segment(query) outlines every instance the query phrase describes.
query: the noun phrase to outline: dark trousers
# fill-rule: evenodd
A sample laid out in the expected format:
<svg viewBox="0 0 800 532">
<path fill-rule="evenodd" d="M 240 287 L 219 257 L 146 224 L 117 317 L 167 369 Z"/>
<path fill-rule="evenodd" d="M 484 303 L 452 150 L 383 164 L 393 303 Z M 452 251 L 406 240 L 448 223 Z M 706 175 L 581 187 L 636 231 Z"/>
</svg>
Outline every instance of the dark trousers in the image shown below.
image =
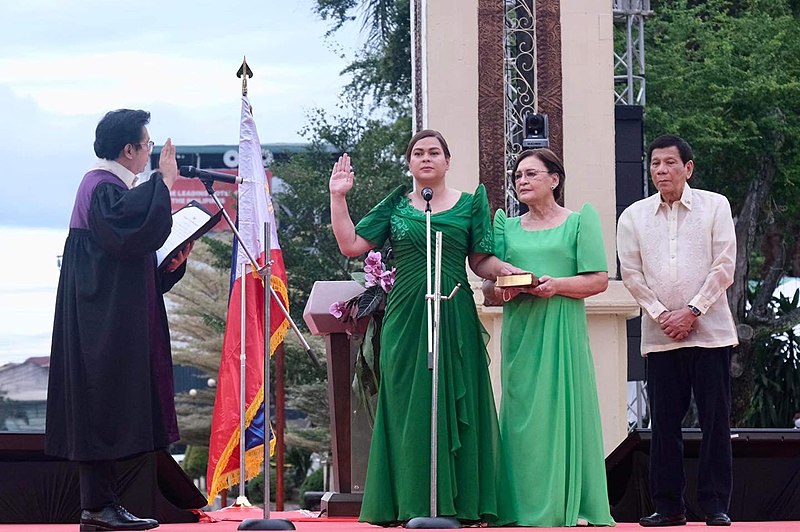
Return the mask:
<svg viewBox="0 0 800 532">
<path fill-rule="evenodd" d="M 732 458 L 730 432 L 731 389 L 729 372 L 731 347 L 715 348 L 690 347 L 664 352 L 648 354 L 647 375 L 647 388 L 651 413 L 652 435 L 650 455 L 650 489 L 656 512 L 671 515 L 685 512 L 685 474 L 683 462 L 683 441 L 681 425 L 689 406 L 692 392 L 696 402 L 702 434 L 698 472 L 698 504 L 705 514 L 728 511 L 732 484 Z"/>
<path fill-rule="evenodd" d="M 116 478 L 114 466 L 114 461 L 79 462 L 81 509 L 98 510 L 106 506 L 119 503 L 116 493 Z"/>
</svg>

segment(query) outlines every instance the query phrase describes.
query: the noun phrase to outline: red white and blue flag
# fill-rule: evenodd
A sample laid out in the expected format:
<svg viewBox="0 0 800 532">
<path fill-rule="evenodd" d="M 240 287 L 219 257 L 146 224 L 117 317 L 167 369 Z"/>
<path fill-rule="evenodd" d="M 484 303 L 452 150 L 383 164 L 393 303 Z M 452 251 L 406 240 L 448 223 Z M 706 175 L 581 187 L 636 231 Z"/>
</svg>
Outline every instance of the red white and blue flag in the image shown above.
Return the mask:
<svg viewBox="0 0 800 532">
<path fill-rule="evenodd" d="M 232 283 L 212 422 L 207 475 L 209 504 L 213 501 L 218 493 L 240 483 L 240 362 L 241 342 L 245 341 L 246 363 L 245 408 L 245 481 L 255 477 L 261 470 L 264 457 L 265 430 L 269 430 L 270 455 L 274 452 L 275 438 L 264 411 L 264 286 L 257 275 L 253 274 L 247 255 L 235 239 L 233 252 Z M 278 240 L 273 206 L 262 157 L 262 151 L 249 99 L 242 95 L 239 153 L 239 175 L 243 181 L 239 186 L 237 226 L 244 243 L 261 268 L 265 263 L 265 245 L 264 224 L 269 221 L 272 268 L 271 286 L 281 299 L 285 309 L 289 308 L 286 275 L 282 254 Z M 270 318 L 270 357 L 282 342 L 290 324 L 275 301 L 271 297 Z M 241 339 L 242 311 L 242 287 L 243 283 L 245 287 L 245 338 Z M 249 277 L 242 283 L 242 276 L 245 269 Z"/>
</svg>

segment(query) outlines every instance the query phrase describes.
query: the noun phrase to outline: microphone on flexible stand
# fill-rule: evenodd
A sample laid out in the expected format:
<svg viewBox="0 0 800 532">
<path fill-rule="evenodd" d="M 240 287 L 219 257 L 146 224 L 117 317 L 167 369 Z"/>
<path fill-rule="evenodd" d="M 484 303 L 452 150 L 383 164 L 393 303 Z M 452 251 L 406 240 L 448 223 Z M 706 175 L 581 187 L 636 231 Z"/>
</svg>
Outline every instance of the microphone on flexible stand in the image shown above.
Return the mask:
<svg viewBox="0 0 800 532">
<path fill-rule="evenodd" d="M 240 176 L 227 174 L 225 173 L 199 169 L 193 166 L 180 166 L 179 173 L 182 177 L 191 178 L 197 178 L 204 181 L 215 181 L 233 184 L 242 184 L 242 179 Z"/>
<path fill-rule="evenodd" d="M 432 213 L 430 201 L 433 197 L 433 190 L 429 187 L 424 187 L 420 192 L 421 196 L 426 202 L 425 214 L 426 222 L 426 291 L 428 346 L 428 368 L 432 369 L 434 364 L 433 355 L 433 290 L 433 282 L 431 268 L 432 255 L 431 252 L 431 217 Z"/>
</svg>

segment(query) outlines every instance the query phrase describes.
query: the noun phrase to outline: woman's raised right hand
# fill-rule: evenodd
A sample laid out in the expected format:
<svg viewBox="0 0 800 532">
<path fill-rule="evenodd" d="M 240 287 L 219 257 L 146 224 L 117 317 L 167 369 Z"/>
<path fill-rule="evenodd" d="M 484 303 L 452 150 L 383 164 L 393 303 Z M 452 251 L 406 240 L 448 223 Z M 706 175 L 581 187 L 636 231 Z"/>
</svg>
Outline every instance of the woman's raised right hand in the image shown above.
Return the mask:
<svg viewBox="0 0 800 532">
<path fill-rule="evenodd" d="M 329 184 L 329 190 L 331 195 L 345 195 L 353 187 L 354 181 L 354 174 L 352 170 L 351 161 L 348 154 L 344 153 L 333 166 Z"/>
</svg>

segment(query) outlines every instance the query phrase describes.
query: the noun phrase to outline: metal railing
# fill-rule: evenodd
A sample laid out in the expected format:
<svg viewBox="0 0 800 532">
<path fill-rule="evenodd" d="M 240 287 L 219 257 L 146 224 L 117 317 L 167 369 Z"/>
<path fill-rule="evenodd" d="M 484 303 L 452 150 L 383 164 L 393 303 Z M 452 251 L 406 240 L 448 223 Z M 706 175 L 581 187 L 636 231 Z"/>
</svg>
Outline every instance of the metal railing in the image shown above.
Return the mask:
<svg viewBox="0 0 800 532">
<path fill-rule="evenodd" d="M 505 11 L 504 47 L 505 53 L 505 66 L 504 70 L 505 86 L 504 111 L 505 117 L 505 153 L 506 173 L 505 177 L 506 199 L 506 211 L 509 217 L 519 215 L 519 204 L 514 195 L 512 170 L 516 156 L 523 150 L 524 128 L 524 117 L 528 112 L 538 112 L 537 64 L 535 0 L 506 0 L 504 5 Z"/>
</svg>

